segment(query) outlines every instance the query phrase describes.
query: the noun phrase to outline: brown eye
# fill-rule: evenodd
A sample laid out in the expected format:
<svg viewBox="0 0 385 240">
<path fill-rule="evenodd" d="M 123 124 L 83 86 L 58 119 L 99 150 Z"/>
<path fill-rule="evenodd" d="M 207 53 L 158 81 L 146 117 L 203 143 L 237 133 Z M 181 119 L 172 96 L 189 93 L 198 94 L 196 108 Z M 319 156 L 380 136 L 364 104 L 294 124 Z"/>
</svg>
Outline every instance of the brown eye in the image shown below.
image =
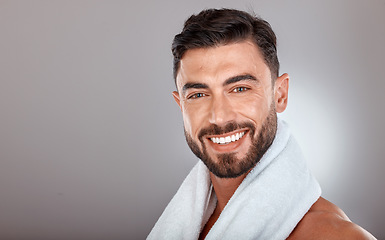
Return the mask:
<svg viewBox="0 0 385 240">
<path fill-rule="evenodd" d="M 200 98 L 206 96 L 206 94 L 202 93 L 197 93 L 192 95 L 187 99 L 195 99 Z"/>
<path fill-rule="evenodd" d="M 248 88 L 244 87 L 237 87 L 233 89 L 233 92 L 243 92 L 248 90 Z"/>
</svg>

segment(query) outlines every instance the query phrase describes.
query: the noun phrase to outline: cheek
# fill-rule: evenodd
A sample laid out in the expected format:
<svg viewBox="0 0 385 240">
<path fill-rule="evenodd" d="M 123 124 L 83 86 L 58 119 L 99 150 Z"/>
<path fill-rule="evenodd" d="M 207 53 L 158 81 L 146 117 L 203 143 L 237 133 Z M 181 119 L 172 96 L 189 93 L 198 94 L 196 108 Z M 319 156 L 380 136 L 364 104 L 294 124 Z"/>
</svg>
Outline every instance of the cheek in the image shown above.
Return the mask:
<svg viewBox="0 0 385 240">
<path fill-rule="evenodd" d="M 195 135 L 197 131 L 199 131 L 198 127 L 202 125 L 201 122 L 202 122 L 201 115 L 202 117 L 201 108 L 194 107 L 188 104 L 184 104 L 183 107 L 183 112 L 182 110 L 184 124 L 185 130 L 193 136 Z"/>
<path fill-rule="evenodd" d="M 183 117 L 184 127 L 187 132 L 191 134 L 192 130 L 191 122 L 190 117 L 191 116 L 187 113 L 185 112 L 187 111 L 183 111 L 182 115 Z"/>
<path fill-rule="evenodd" d="M 237 106 L 237 110 L 245 117 L 252 120 L 256 123 L 259 123 L 265 119 L 269 111 L 269 106 L 271 103 L 271 101 L 268 101 L 265 97 L 258 95 L 254 95 L 249 98 L 245 99 L 240 103 L 238 101 Z"/>
</svg>

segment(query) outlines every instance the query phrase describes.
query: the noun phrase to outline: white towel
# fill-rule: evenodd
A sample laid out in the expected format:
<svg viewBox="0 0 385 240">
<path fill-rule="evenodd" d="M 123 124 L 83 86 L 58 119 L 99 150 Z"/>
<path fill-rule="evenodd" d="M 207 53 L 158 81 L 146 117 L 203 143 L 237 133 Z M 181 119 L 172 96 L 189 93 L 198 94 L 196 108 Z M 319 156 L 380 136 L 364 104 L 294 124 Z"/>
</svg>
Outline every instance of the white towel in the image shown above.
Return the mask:
<svg viewBox="0 0 385 240">
<path fill-rule="evenodd" d="M 275 239 L 279 240 L 286 239 L 313 204 L 319 198 L 321 191 L 318 183 L 307 168 L 304 158 L 297 143 L 290 133 L 287 124 L 279 119 L 276 137 L 271 146 L 260 161 L 246 177 L 237 189 L 223 210 L 220 216 L 207 235 L 205 239 Z M 200 160 L 190 172 L 148 236 L 148 240 L 157 239 L 178 240 L 182 239 L 189 240 L 198 239 L 200 233 L 216 206 L 216 197 L 212 187 L 207 167 Z"/>
</svg>

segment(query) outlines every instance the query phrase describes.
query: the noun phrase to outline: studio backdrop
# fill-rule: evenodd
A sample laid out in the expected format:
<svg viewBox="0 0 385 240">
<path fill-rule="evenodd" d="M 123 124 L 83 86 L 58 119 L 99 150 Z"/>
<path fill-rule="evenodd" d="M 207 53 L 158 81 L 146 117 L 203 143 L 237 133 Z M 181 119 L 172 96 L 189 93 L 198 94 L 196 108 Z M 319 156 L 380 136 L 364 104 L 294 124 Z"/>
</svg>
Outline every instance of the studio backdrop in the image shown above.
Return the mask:
<svg viewBox="0 0 385 240">
<path fill-rule="evenodd" d="M 170 94 L 175 88 L 172 73 L 171 43 L 174 35 L 180 32 L 187 17 L 206 8 L 235 8 L 255 13 L 270 22 L 278 37 L 278 54 L 281 65 L 281 73 L 287 72 L 290 76 L 289 104 L 287 110 L 279 116 L 287 121 L 301 146 L 310 168 L 321 184 L 324 197 L 341 207 L 352 220 L 369 231 L 379 239 L 385 239 L 385 194 L 384 190 L 385 122 L 384 104 L 385 34 L 385 0 L 355 1 L 341 0 L 335 1 L 207 0 L 187 1 L 174 0 L 156 1 L 87 1 L 22 1 L 0 0 L 0 239 L 30 239 L 144 239 L 147 235 L 189 171 L 198 160 L 185 143 L 181 113 Z"/>
</svg>

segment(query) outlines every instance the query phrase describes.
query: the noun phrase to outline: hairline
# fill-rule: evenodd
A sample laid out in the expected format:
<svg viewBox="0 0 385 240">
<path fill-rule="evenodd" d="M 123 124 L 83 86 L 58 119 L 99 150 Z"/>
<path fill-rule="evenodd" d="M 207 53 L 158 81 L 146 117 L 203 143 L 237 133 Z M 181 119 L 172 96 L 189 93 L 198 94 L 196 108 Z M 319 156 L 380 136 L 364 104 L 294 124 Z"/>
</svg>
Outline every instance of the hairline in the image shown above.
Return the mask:
<svg viewBox="0 0 385 240">
<path fill-rule="evenodd" d="M 180 70 L 180 63 L 185 55 L 189 50 L 202 49 L 207 49 L 216 48 L 233 44 L 248 42 L 252 43 L 257 49 L 257 50 L 260 54 L 263 60 L 263 61 L 269 70 L 270 72 L 271 82 L 274 84 L 278 76 L 272 76 L 276 74 L 272 72 L 272 70 L 266 60 L 262 50 L 257 43 L 255 39 L 255 37 L 254 39 L 251 33 L 250 36 L 243 38 L 235 39 L 231 39 L 227 41 L 224 41 L 213 44 L 215 45 L 208 46 L 192 47 L 183 52 L 183 53 L 178 63 L 178 68 L 175 74 L 174 80 L 176 88 L 177 88 L 177 77 Z"/>
</svg>

